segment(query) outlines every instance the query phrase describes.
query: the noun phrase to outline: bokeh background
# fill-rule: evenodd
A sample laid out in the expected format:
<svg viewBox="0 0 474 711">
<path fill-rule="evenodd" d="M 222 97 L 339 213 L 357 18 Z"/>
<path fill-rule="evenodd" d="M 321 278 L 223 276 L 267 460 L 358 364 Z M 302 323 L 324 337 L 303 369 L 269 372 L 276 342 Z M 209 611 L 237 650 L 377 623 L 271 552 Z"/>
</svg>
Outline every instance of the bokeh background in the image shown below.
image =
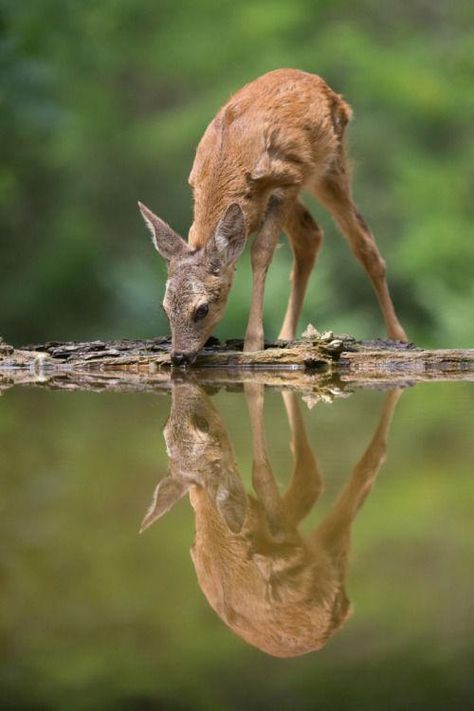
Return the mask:
<svg viewBox="0 0 474 711">
<path fill-rule="evenodd" d="M 169 332 L 159 308 L 166 270 L 153 250 L 135 204 L 140 198 L 185 236 L 192 220 L 192 200 L 187 178 L 199 138 L 221 104 L 244 83 L 269 70 L 286 65 L 321 74 L 355 109 L 348 139 L 355 168 L 355 196 L 387 259 L 393 296 L 411 339 L 438 346 L 467 346 L 473 339 L 472 303 L 474 148 L 473 140 L 474 6 L 471 0 L 444 1 L 414 0 L 219 0 L 23 0 L 0 0 L 0 139 L 2 143 L 0 173 L 0 276 L 1 294 L 0 335 L 17 343 L 45 339 L 154 336 Z M 313 205 L 327 237 L 309 292 L 302 321 L 365 337 L 385 334 L 369 283 L 325 212 Z M 284 239 L 270 273 L 266 303 L 266 334 L 276 336 L 284 311 L 291 252 Z M 226 319 L 217 332 L 221 336 L 242 336 L 250 300 L 248 259 L 243 258 Z"/>
</svg>

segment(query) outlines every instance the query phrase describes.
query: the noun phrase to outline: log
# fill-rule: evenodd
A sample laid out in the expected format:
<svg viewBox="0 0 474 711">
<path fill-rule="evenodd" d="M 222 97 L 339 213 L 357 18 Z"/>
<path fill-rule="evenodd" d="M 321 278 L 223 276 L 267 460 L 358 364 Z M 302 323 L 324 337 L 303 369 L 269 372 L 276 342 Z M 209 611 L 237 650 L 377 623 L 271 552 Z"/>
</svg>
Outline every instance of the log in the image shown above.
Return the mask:
<svg viewBox="0 0 474 711">
<path fill-rule="evenodd" d="M 310 397 L 335 398 L 355 387 L 405 387 L 417 382 L 455 380 L 474 380 L 474 349 L 450 349 L 430 350 L 403 343 L 386 340 L 359 341 L 348 335 L 336 336 L 330 331 L 320 334 L 310 325 L 300 340 L 267 342 L 264 350 L 253 353 L 243 353 L 243 341 L 234 339 L 222 343 L 211 337 L 193 366 L 186 369 L 186 374 L 209 386 L 236 387 L 249 380 L 271 386 L 300 390 Z M 162 337 L 146 340 L 127 340 L 80 342 L 51 342 L 15 348 L 0 340 L 0 392 L 16 384 L 32 384 L 48 388 L 130 391 L 165 391 L 170 388 L 173 377 L 182 377 L 182 369 L 172 368 L 170 360 L 170 339 Z"/>
</svg>

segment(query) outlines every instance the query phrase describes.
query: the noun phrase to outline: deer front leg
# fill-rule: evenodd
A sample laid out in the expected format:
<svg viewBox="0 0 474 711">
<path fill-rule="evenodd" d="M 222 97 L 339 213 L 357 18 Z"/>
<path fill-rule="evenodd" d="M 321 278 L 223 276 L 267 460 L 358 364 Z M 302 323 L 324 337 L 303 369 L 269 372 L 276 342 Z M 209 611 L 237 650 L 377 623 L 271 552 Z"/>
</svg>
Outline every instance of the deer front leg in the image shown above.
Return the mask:
<svg viewBox="0 0 474 711">
<path fill-rule="evenodd" d="M 315 457 L 307 438 L 304 422 L 298 405 L 296 393 L 283 390 L 282 395 L 291 432 L 291 441 L 290 446 L 293 457 L 293 471 L 291 480 L 287 490 L 282 497 L 285 519 L 295 527 L 309 514 L 324 489 L 324 482 Z"/>
<path fill-rule="evenodd" d="M 264 509 L 271 533 L 275 535 L 280 531 L 282 522 L 281 499 L 273 474 L 267 451 L 267 447 L 264 429 L 263 416 L 263 406 L 264 402 L 263 385 L 248 382 L 244 386 L 251 427 L 252 439 L 252 481 L 254 489 Z"/>
<path fill-rule="evenodd" d="M 244 352 L 250 352 L 262 350 L 264 346 L 263 313 L 264 291 L 267 271 L 273 256 L 282 227 L 284 217 L 282 203 L 271 199 L 269 208 L 262 228 L 255 238 L 251 252 L 251 261 L 253 277 L 252 300 L 244 344 Z"/>
<path fill-rule="evenodd" d="M 308 281 L 324 236 L 322 230 L 302 203 L 298 199 L 287 216 L 285 223 L 285 229 L 291 244 L 294 260 L 291 275 L 291 290 L 285 317 L 279 336 L 283 340 L 294 340 L 298 322 L 302 307 Z"/>
</svg>

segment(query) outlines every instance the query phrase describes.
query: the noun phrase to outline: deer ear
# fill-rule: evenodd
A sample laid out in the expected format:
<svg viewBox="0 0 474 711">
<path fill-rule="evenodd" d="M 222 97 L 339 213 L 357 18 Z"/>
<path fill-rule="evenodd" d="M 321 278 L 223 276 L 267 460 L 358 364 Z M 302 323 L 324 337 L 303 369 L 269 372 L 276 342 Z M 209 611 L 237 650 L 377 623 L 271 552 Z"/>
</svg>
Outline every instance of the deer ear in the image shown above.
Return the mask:
<svg viewBox="0 0 474 711">
<path fill-rule="evenodd" d="M 241 480 L 237 474 L 230 473 L 230 477 L 223 483 L 227 486 L 220 486 L 217 491 L 216 500 L 217 509 L 223 518 L 227 526 L 232 533 L 239 533 L 242 529 L 247 513 L 247 507 L 248 501 L 246 492 Z"/>
<path fill-rule="evenodd" d="M 143 218 L 151 234 L 154 245 L 161 256 L 168 261 L 173 258 L 183 256 L 189 249 L 185 241 L 166 223 L 158 217 L 142 203 L 138 202 L 138 205 Z"/>
<path fill-rule="evenodd" d="M 236 203 L 232 203 L 227 209 L 224 215 L 219 222 L 212 240 L 210 240 L 210 248 L 214 256 L 218 257 L 220 261 L 226 265 L 236 262 L 244 248 L 247 236 L 244 214 L 240 206 Z"/>
<path fill-rule="evenodd" d="M 142 532 L 171 509 L 187 492 L 191 483 L 173 477 L 169 475 L 162 479 L 159 483 L 155 490 L 152 502 L 143 520 L 139 531 Z"/>
</svg>

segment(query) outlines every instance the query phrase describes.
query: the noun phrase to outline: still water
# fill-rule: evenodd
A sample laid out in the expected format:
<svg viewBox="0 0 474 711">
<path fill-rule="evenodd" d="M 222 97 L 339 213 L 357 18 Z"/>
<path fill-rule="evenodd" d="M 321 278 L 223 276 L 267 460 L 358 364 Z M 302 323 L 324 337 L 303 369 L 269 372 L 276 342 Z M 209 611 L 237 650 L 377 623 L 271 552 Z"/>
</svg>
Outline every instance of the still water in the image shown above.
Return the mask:
<svg viewBox="0 0 474 711">
<path fill-rule="evenodd" d="M 61 392 L 14 388 L 0 398 L 0 451 L 2 543 L 0 709 L 348 709 L 465 709 L 472 706 L 473 679 L 474 441 L 474 387 L 468 383 L 423 384 L 401 391 L 358 390 L 342 398 L 306 401 L 297 392 L 264 390 L 257 384 L 209 393 L 196 381 L 177 381 L 168 394 Z"/>
</svg>

